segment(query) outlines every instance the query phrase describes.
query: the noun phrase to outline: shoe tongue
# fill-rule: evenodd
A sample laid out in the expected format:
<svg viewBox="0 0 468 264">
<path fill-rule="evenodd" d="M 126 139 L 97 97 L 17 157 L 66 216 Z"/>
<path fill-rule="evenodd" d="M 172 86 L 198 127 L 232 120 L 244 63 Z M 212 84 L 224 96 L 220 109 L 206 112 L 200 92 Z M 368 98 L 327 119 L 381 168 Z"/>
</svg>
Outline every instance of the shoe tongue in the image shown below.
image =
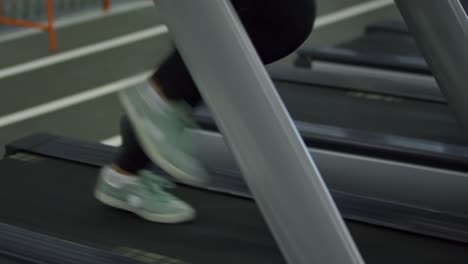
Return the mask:
<svg viewBox="0 0 468 264">
<path fill-rule="evenodd" d="M 185 102 L 168 102 L 169 107 L 170 105 L 170 110 L 181 117 L 186 118 L 189 113 L 190 113 L 192 108 Z"/>
</svg>

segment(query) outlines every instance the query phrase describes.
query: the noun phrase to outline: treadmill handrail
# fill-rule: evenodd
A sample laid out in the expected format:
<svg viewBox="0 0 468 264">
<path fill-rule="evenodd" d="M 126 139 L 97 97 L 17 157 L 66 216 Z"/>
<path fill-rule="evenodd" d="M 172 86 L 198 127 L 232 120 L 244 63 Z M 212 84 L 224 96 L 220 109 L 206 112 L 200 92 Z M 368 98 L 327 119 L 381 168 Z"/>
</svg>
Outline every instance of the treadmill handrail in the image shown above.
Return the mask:
<svg viewBox="0 0 468 264">
<path fill-rule="evenodd" d="M 262 63 L 232 7 L 229 0 L 199 0 L 195 1 L 177 0 L 159 0 L 159 4 L 175 43 L 207 104 L 214 110 L 216 120 L 229 144 L 231 149 L 282 252 L 289 263 L 301 264 L 320 263 L 325 262 L 331 264 L 364 263 L 357 248 L 334 203 L 331 196 L 298 133 Z M 286 187 L 292 190 L 288 195 L 279 195 Z"/>
<path fill-rule="evenodd" d="M 442 91 L 445 95 L 449 105 L 454 111 L 465 130 L 465 135 L 468 130 L 468 105 L 466 102 L 468 98 L 468 90 L 466 86 L 468 82 L 468 74 L 465 72 L 468 68 L 468 53 L 466 49 L 468 42 L 468 17 L 459 0 L 414 0 L 410 1 L 406 0 L 396 0 L 395 2 L 401 13 L 410 31 L 413 35 L 429 66 L 437 80 Z"/>
<path fill-rule="evenodd" d="M 272 79 L 276 81 L 299 83 L 335 88 L 352 91 L 359 91 L 406 98 L 417 100 L 422 100 L 440 103 L 447 103 L 439 88 L 435 80 L 432 76 L 377 69 L 373 68 L 319 61 L 314 61 L 311 68 L 297 67 L 293 67 L 288 65 L 276 64 L 269 65 L 267 68 Z"/>
</svg>

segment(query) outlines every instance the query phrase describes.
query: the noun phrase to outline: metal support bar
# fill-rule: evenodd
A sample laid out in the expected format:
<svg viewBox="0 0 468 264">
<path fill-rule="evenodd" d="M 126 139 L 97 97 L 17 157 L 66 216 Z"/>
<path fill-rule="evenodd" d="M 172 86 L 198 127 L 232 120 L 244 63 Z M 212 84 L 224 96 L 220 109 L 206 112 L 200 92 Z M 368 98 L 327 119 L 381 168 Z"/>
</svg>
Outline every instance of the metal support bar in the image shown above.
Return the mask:
<svg viewBox="0 0 468 264">
<path fill-rule="evenodd" d="M 111 8 L 111 0 L 103 0 L 103 10 L 105 11 L 109 11 Z"/>
<path fill-rule="evenodd" d="M 264 68 L 236 14 L 228 0 L 199 0 L 195 1 L 179 0 L 158 0 L 160 8 L 176 44 L 203 96 L 209 106 L 213 111 L 215 118 L 222 131 L 271 230 L 288 263 L 302 264 L 321 263 L 333 264 L 364 263 L 323 181 Z"/>
<path fill-rule="evenodd" d="M 468 131 L 468 75 L 467 71 L 468 67 L 468 18 L 459 0 L 395 0 L 396 3 L 410 30 L 413 34 L 429 65 L 442 91 L 447 99 L 449 105 L 454 111 L 465 131 Z"/>
<path fill-rule="evenodd" d="M 49 47 L 51 51 L 55 52 L 57 49 L 57 40 L 55 31 L 54 26 L 54 7 L 53 0 L 46 0 L 46 4 L 47 24 L 47 29 L 49 40 Z"/>
</svg>

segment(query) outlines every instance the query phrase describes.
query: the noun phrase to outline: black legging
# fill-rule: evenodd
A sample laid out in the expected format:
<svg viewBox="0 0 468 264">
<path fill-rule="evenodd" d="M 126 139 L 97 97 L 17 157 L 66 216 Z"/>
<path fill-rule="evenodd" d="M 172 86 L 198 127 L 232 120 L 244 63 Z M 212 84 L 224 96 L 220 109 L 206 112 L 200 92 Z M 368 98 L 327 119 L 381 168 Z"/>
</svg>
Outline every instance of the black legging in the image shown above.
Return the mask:
<svg viewBox="0 0 468 264">
<path fill-rule="evenodd" d="M 264 64 L 269 64 L 287 56 L 297 49 L 311 33 L 315 17 L 315 4 L 314 0 L 292 0 L 288 1 L 272 0 L 233 0 L 232 2 L 245 28 Z M 163 92 L 167 98 L 174 100 L 183 100 L 194 106 L 200 102 L 201 97 L 179 53 L 175 51 L 161 66 L 159 70 L 154 74 L 153 78 L 162 88 Z"/>
<path fill-rule="evenodd" d="M 292 0 L 288 1 L 282 0 L 232 0 L 233 5 L 257 51 L 264 64 L 268 64 L 287 56 L 297 49 L 311 33 L 315 17 L 315 0 Z M 179 53 L 175 50 L 164 62 L 152 78 L 160 87 L 166 98 L 175 101 L 184 101 L 193 106 L 197 105 L 201 100 L 200 94 Z M 121 131 L 123 142 L 120 154 L 116 161 L 116 165 L 122 169 L 131 173 L 135 173 L 146 166 L 150 160 L 141 149 L 131 127 L 130 123 L 124 118 L 121 124 Z"/>
</svg>

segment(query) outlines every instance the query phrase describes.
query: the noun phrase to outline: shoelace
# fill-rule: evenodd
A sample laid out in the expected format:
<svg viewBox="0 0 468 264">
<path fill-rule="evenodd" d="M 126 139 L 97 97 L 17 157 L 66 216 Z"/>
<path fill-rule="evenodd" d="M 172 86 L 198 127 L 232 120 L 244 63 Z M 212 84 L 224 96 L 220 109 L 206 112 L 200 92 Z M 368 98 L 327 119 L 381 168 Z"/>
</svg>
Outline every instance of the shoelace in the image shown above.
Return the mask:
<svg viewBox="0 0 468 264">
<path fill-rule="evenodd" d="M 169 202 L 171 197 L 169 193 L 164 190 L 167 189 L 172 189 L 176 187 L 176 185 L 172 182 L 166 179 L 147 170 L 144 170 L 139 173 L 142 177 L 142 183 L 146 190 L 152 194 L 154 194 L 158 199 L 159 200 L 163 202 Z"/>
</svg>

